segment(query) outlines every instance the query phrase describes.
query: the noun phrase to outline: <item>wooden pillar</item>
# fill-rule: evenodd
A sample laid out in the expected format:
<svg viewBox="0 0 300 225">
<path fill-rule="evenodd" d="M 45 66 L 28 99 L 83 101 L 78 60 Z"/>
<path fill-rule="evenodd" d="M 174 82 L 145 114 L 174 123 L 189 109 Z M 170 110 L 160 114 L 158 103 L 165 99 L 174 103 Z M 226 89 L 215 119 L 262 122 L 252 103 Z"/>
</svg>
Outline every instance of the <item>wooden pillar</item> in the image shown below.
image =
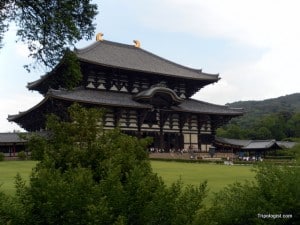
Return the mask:
<svg viewBox="0 0 300 225">
<path fill-rule="evenodd" d="M 13 155 L 15 158 L 16 154 L 16 144 L 14 142 L 13 147 Z"/>
<path fill-rule="evenodd" d="M 143 124 L 145 119 L 148 112 L 148 110 L 141 110 L 137 111 L 137 125 L 138 129 L 137 127 L 138 138 L 142 136 L 142 128 L 141 130 L 142 124 Z"/>
<path fill-rule="evenodd" d="M 179 131 L 180 135 L 179 140 L 181 150 L 182 149 L 184 149 L 184 143 L 183 128 L 184 124 L 187 118 L 184 114 L 180 114 L 179 117 Z"/>
</svg>

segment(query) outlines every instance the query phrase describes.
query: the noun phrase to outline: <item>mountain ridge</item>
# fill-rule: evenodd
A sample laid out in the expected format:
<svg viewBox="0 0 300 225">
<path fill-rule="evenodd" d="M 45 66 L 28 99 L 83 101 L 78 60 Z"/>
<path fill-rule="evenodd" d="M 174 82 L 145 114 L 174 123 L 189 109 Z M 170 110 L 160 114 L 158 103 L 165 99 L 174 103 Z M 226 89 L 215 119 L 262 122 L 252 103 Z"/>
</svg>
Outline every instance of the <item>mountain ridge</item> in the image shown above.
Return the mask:
<svg viewBox="0 0 300 225">
<path fill-rule="evenodd" d="M 300 93 L 293 93 L 295 94 L 291 94 L 274 98 L 267 99 L 263 100 L 256 100 L 238 101 L 231 103 L 227 103 L 228 106 L 236 108 L 243 108 L 245 111 L 245 115 L 251 113 L 249 114 L 253 113 L 258 115 L 262 115 L 281 112 L 287 111 L 292 112 L 300 112 Z"/>
</svg>

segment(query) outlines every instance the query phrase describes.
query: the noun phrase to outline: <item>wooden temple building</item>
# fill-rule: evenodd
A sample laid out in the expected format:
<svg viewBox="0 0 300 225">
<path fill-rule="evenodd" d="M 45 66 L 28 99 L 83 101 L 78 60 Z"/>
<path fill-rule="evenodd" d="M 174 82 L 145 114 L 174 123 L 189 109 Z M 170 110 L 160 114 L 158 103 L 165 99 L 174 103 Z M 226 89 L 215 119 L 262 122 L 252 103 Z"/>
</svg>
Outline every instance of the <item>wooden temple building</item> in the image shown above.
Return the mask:
<svg viewBox="0 0 300 225">
<path fill-rule="evenodd" d="M 213 143 L 216 148 L 217 152 L 227 153 L 231 153 L 234 155 L 242 157 L 246 155 L 249 156 L 264 157 L 269 153 L 273 154 L 277 151 L 275 150 L 284 149 L 289 149 L 295 146 L 295 142 L 280 141 L 272 140 L 249 140 L 233 139 L 220 137 L 216 137 L 214 143 Z"/>
<path fill-rule="evenodd" d="M 72 103 L 76 102 L 88 107 L 106 108 L 106 114 L 103 123 L 105 129 L 111 129 L 118 126 L 125 133 L 139 137 L 152 136 L 153 142 L 151 148 L 164 150 L 193 149 L 201 151 L 207 151 L 214 140 L 216 129 L 227 122 L 232 118 L 243 114 L 242 109 L 235 109 L 224 106 L 212 104 L 191 98 L 194 94 L 207 85 L 215 83 L 220 79 L 218 74 L 210 74 L 202 72 L 202 70 L 189 68 L 175 63 L 151 53 L 141 48 L 139 42 L 135 40 L 135 45 L 122 44 L 104 40 L 100 37 L 98 41 L 83 49 L 75 49 L 74 53 L 78 56 L 83 77 L 79 85 L 71 90 L 67 90 L 67 81 L 63 79 L 61 74 L 65 67 L 63 60 L 50 72 L 35 81 L 27 84 L 28 89 L 37 91 L 45 97 L 42 101 L 28 110 L 15 115 L 10 115 L 7 120 L 15 122 L 28 131 L 37 131 L 45 129 L 45 118 L 47 114 L 53 113 L 63 118 L 67 115 L 67 109 Z"/>
<path fill-rule="evenodd" d="M 0 133 L 0 152 L 4 154 L 4 156 L 9 157 L 13 157 L 17 156 L 17 153 L 21 151 L 26 151 L 26 146 L 27 140 L 24 139 L 20 136 L 25 133 L 17 133 L 13 132 L 15 133 Z"/>
</svg>

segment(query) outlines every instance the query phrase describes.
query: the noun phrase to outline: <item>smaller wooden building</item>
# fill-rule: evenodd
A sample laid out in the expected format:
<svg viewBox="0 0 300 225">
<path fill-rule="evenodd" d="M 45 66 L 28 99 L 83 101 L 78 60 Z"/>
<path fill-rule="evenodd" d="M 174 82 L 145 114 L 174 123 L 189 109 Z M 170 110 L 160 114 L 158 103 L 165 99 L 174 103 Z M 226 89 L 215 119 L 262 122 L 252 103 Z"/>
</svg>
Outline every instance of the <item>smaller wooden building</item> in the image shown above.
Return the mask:
<svg viewBox="0 0 300 225">
<path fill-rule="evenodd" d="M 218 137 L 216 137 L 214 143 L 217 152 L 230 153 L 232 153 L 241 157 L 245 156 L 245 155 L 258 157 L 260 156 L 264 156 L 269 152 L 273 152 L 279 149 L 281 149 L 290 148 L 294 146 L 294 142 L 282 142 L 274 140 L 245 140 L 233 139 Z"/>
<path fill-rule="evenodd" d="M 19 135 L 23 133 L 19 133 L 15 132 L 17 133 L 0 133 L 0 152 L 5 153 L 3 154 L 7 157 L 13 157 L 17 156 L 17 153 L 21 151 L 25 151 L 26 149 L 26 145 L 27 141 L 21 138 Z"/>
</svg>

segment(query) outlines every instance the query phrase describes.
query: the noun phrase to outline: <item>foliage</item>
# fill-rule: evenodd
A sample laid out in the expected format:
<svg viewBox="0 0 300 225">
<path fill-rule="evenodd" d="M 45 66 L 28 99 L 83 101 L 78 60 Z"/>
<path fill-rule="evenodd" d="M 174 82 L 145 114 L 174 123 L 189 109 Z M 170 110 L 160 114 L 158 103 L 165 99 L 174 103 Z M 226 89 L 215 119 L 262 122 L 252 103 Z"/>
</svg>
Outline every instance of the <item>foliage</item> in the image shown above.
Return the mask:
<svg viewBox="0 0 300 225">
<path fill-rule="evenodd" d="M 234 120 L 227 125 L 222 127 L 217 130 L 217 135 L 228 138 L 241 139 L 270 139 L 283 140 L 287 138 L 299 137 L 300 133 L 300 113 L 294 113 L 287 115 L 283 113 L 270 114 L 260 118 L 256 118 L 252 123 L 247 125 L 247 127 L 243 127 L 242 120 L 244 119 L 238 120 Z"/>
<path fill-rule="evenodd" d="M 150 139 L 139 139 L 123 134 L 117 129 L 109 131 L 104 131 L 101 124 L 103 112 L 96 109 L 85 109 L 76 104 L 69 108 L 69 121 L 61 121 L 58 117 L 52 116 L 48 117 L 47 128 L 51 137 L 44 140 L 44 150 L 39 152 L 44 154 L 31 176 L 29 186 L 26 186 L 20 177 L 16 178 L 17 192 L 15 201 L 24 221 L 22 224 L 44 225 L 51 224 L 110 224 L 191 224 L 194 218 L 194 212 L 200 210 L 202 201 L 205 196 L 206 182 L 197 187 L 188 187 L 184 189 L 182 183 L 178 182 L 169 187 L 152 171 L 145 146 L 149 144 Z M 15 220 L 10 218 L 3 222 L 14 224 L 20 224 L 17 217 Z"/>
<path fill-rule="evenodd" d="M 240 101 L 228 104 L 227 105 L 231 107 L 240 107 L 244 109 L 249 119 L 252 117 L 262 117 L 267 115 L 271 113 L 290 112 L 300 112 L 300 93 L 296 93 L 294 94 L 278 97 L 279 98 L 268 99 L 260 101 Z"/>
<path fill-rule="evenodd" d="M 42 160 L 44 156 L 46 149 L 47 140 L 43 137 L 40 135 L 36 134 L 32 134 L 29 136 L 23 136 L 22 138 L 28 141 L 27 148 L 28 152 L 32 153 L 31 154 L 31 159 L 34 160 Z"/>
<path fill-rule="evenodd" d="M 216 194 L 213 204 L 210 208 L 199 213 L 198 217 L 199 223 L 204 224 L 249 224 L 299 224 L 300 218 L 300 191 L 299 187 L 300 179 L 300 171 L 299 167 L 282 167 L 271 165 L 267 165 L 261 164 L 257 169 L 256 182 L 238 183 L 229 186 L 222 191 Z M 262 218 L 262 215 L 279 215 L 282 217 L 277 219 L 267 218 Z M 285 215 L 291 215 L 292 218 L 281 218 Z"/>
<path fill-rule="evenodd" d="M 293 137 L 300 137 L 300 93 L 284 96 L 278 98 L 261 101 L 243 101 L 227 104 L 232 107 L 244 108 L 245 114 L 241 117 L 233 119 L 226 125 L 217 130 L 217 135 L 223 137 L 241 139 L 273 139 L 280 140 Z"/>
<path fill-rule="evenodd" d="M 24 210 L 22 204 L 19 204 L 19 203 L 15 198 L 8 196 L 1 192 L 0 193 L 0 224 L 7 225 L 5 224 L 10 225 L 25 224 L 24 221 Z"/>
<path fill-rule="evenodd" d="M 0 161 L 3 161 L 5 157 L 4 153 L 2 152 L 0 152 Z"/>
<path fill-rule="evenodd" d="M 74 46 L 75 43 L 82 39 L 90 39 L 94 32 L 95 24 L 92 23 L 97 13 L 97 5 L 90 3 L 90 0 L 66 0 L 62 1 L 58 0 L 46 1 L 26 0 L 28 1 L 18 0 L 5 0 L 0 2 L 0 45 L 4 34 L 7 31 L 9 22 L 11 21 L 15 22 L 18 27 L 17 34 L 22 42 L 26 43 L 30 51 L 30 56 L 38 63 L 48 67 L 54 67 L 62 57 L 67 47 Z"/>
<path fill-rule="evenodd" d="M 66 88 L 71 89 L 78 86 L 78 85 L 82 79 L 82 75 L 80 66 L 79 62 L 75 53 L 70 51 L 68 48 L 63 59 L 63 67 L 61 71 L 63 77 L 62 78 L 66 87 Z"/>
<path fill-rule="evenodd" d="M 2 43 L 4 34 L 8 29 L 8 22 L 10 21 L 7 21 L 12 12 L 12 5 L 10 0 L 2 0 L 0 3 L 0 48 L 1 48 L 3 44 Z"/>
<path fill-rule="evenodd" d="M 25 152 L 23 151 L 21 151 L 17 153 L 17 157 L 22 160 L 28 159 L 27 158 L 27 156 Z"/>
<path fill-rule="evenodd" d="M 288 151 L 289 153 L 289 155 L 293 156 L 295 159 L 297 164 L 300 165 L 300 144 L 299 140 L 295 140 L 298 141 L 297 144 Z"/>
</svg>

